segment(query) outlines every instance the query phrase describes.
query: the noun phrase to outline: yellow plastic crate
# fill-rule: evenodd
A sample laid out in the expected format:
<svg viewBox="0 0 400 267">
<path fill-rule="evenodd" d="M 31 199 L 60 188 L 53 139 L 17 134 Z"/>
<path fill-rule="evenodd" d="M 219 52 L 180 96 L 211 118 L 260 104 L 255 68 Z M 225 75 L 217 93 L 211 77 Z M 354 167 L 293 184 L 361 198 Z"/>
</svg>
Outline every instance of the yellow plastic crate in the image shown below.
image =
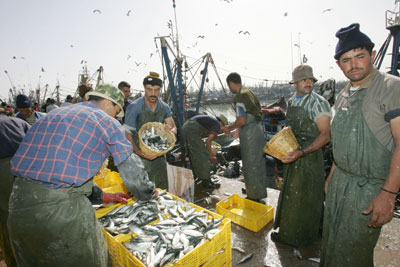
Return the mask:
<svg viewBox="0 0 400 267">
<path fill-rule="evenodd" d="M 261 229 L 273 219 L 274 215 L 274 211 L 273 207 L 269 205 L 265 205 L 249 200 L 243 198 L 236 194 L 235 194 L 217 203 L 216 208 L 217 214 L 224 215 L 229 218 L 235 223 L 248 229 L 254 232 L 257 232 Z"/>
<path fill-rule="evenodd" d="M 190 266 L 199 266 L 205 263 L 210 264 L 209 262 L 215 262 L 215 265 L 207 265 L 210 266 L 230 266 L 231 259 L 231 222 L 229 218 L 224 218 L 220 226 L 221 231 L 216 234 L 211 240 L 208 240 L 198 246 L 175 263 L 169 266 L 179 267 Z M 129 251 L 122 243 L 129 241 L 132 237 L 132 234 L 124 234 L 113 236 L 103 229 L 102 228 L 113 264 L 113 266 L 145 266 L 142 262 L 133 255 Z M 99 219 L 117 206 L 121 206 L 121 204 L 117 204 L 111 207 L 100 209 L 96 211 L 96 215 Z M 194 204 L 188 203 L 193 207 L 195 207 L 197 211 L 203 210 L 217 219 L 223 218 L 221 215 L 214 213 Z M 219 251 L 224 248 L 226 252 L 214 255 Z M 185 201 L 169 193 L 168 194 L 178 200 Z M 130 199 L 127 204 L 131 204 L 134 200 Z"/>
</svg>

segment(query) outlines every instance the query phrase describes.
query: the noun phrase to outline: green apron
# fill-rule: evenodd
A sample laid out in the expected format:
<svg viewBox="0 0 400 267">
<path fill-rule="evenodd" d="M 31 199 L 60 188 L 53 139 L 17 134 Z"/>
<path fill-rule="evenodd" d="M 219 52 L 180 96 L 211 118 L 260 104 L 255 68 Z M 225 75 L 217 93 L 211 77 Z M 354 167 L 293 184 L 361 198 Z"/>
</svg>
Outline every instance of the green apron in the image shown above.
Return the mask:
<svg viewBox="0 0 400 267">
<path fill-rule="evenodd" d="M 197 122 L 193 120 L 189 120 L 184 123 L 182 128 L 182 132 L 185 142 L 187 150 L 188 148 L 191 165 L 195 175 L 202 180 L 210 180 L 210 175 L 211 167 L 209 157 L 209 153 L 201 137 L 209 131 L 207 129 Z"/>
<path fill-rule="evenodd" d="M 166 163 L 165 154 L 151 161 L 143 158 L 141 158 L 144 164 L 145 169 L 148 174 L 150 180 L 155 183 L 156 188 L 167 189 L 168 191 L 168 180 L 167 167 Z M 137 129 L 140 129 L 145 123 L 150 122 L 158 122 L 163 123 L 165 118 L 166 111 L 164 107 L 161 106 L 158 111 L 154 112 L 148 111 L 146 108 L 146 104 L 143 104 L 142 111 L 138 118 L 137 123 Z M 134 137 L 136 144 L 139 144 L 138 134 L 135 134 Z"/>
<path fill-rule="evenodd" d="M 10 242 L 9 235 L 7 228 L 8 209 L 9 203 L 9 198 L 11 193 L 14 180 L 14 176 L 10 170 L 10 161 L 12 157 L 5 158 L 1 158 L 0 161 L 0 223 L 0 245 L 3 252 L 3 257 L 5 261 L 7 266 L 17 266 Z"/>
<path fill-rule="evenodd" d="M 265 155 L 263 151 L 263 148 L 265 144 L 265 139 L 263 129 L 261 123 L 257 121 L 253 115 L 247 113 L 246 124 L 239 128 L 240 147 L 242 162 L 242 167 L 246 189 L 247 197 L 253 199 L 261 199 L 267 197 L 267 191 L 266 187 L 267 185 L 266 162 Z"/>
<path fill-rule="evenodd" d="M 291 163 L 284 165 L 283 176 L 284 181 L 282 189 L 280 193 L 274 226 L 275 229 L 279 227 L 279 236 L 282 241 L 295 247 L 304 247 L 310 245 L 317 239 L 321 220 L 323 205 L 325 179 L 324 179 L 323 156 L 322 150 L 319 149 L 302 157 Z M 293 107 L 289 106 L 286 118 L 286 125 L 291 127 L 294 134 L 301 148 L 304 149 L 311 145 L 320 133 L 319 132 L 316 124 L 310 118 L 303 107 Z"/>
<path fill-rule="evenodd" d="M 110 265 L 106 243 L 93 208 L 87 197 L 92 191 L 93 184 L 92 180 L 79 187 L 69 189 L 64 192 L 31 182 L 24 178 L 16 177 L 10 199 L 9 209 L 8 226 L 11 242 L 14 251 L 18 266 L 106 266 Z"/>
<path fill-rule="evenodd" d="M 392 152 L 388 151 L 375 137 L 369 128 L 363 116 L 361 109 L 363 101 L 367 88 L 358 92 L 350 100 L 347 107 L 338 109 L 331 126 L 332 134 L 333 154 L 336 163 L 336 167 L 329 183 L 327 192 L 323 231 L 323 238 L 321 256 L 321 266 L 361 266 L 366 267 L 374 265 L 373 260 L 374 249 L 380 234 L 381 228 L 373 228 L 368 226 L 371 215 L 361 215 L 368 207 L 370 202 L 378 194 L 384 183 L 389 171 Z"/>
</svg>

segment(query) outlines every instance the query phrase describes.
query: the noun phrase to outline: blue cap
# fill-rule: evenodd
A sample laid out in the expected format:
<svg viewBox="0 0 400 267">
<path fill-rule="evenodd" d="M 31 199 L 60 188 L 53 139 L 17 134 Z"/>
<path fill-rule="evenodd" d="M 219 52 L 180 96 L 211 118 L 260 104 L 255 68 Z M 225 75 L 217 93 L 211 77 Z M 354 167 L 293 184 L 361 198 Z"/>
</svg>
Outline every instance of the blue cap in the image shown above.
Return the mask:
<svg viewBox="0 0 400 267">
<path fill-rule="evenodd" d="M 16 104 L 17 108 L 28 108 L 32 107 L 32 103 L 30 98 L 27 96 L 23 94 L 21 94 L 16 97 Z"/>
<path fill-rule="evenodd" d="M 334 58 L 337 60 L 345 53 L 353 49 L 362 47 L 373 48 L 374 44 L 366 34 L 362 33 L 359 29 L 360 25 L 358 23 L 354 23 L 346 27 L 341 29 L 336 32 L 336 36 L 339 40 L 336 46 L 335 54 Z"/>
</svg>

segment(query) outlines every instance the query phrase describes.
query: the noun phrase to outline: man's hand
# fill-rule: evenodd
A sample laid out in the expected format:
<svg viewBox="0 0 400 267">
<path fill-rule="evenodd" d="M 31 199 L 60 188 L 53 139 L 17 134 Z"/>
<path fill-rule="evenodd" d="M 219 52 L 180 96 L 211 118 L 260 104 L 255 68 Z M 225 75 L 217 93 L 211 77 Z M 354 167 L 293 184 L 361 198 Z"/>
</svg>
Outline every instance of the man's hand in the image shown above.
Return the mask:
<svg viewBox="0 0 400 267">
<path fill-rule="evenodd" d="M 389 222 L 390 222 L 393 217 L 394 212 L 395 200 L 395 195 L 390 195 L 392 194 L 382 191 L 370 202 L 368 209 L 363 212 L 364 215 L 369 215 L 372 211 L 372 215 L 368 224 L 369 227 L 380 227 Z"/>
<path fill-rule="evenodd" d="M 293 162 L 299 158 L 302 157 L 303 153 L 299 150 L 295 150 L 297 151 L 289 152 L 287 156 L 282 159 L 282 162 L 285 163 L 289 163 Z"/>
<path fill-rule="evenodd" d="M 158 190 L 155 189 L 153 194 L 152 199 L 153 199 L 157 198 L 159 193 Z"/>
<path fill-rule="evenodd" d="M 122 193 L 107 193 L 103 192 L 103 198 L 102 202 L 104 203 L 108 203 L 112 202 L 119 203 L 127 204 L 127 199 L 131 197 L 131 195 L 130 194 Z"/>
<path fill-rule="evenodd" d="M 220 129 L 226 134 L 229 134 L 230 132 L 229 128 L 225 126 Z"/>
<path fill-rule="evenodd" d="M 138 153 L 139 156 L 148 160 L 150 160 L 150 161 L 155 159 L 156 158 L 158 157 L 153 155 L 152 156 L 150 155 L 148 155 L 144 153 L 141 151 Z"/>
<path fill-rule="evenodd" d="M 209 155 L 211 156 L 209 158 L 212 165 L 217 165 L 218 161 L 217 162 L 217 157 L 213 155 Z"/>
</svg>

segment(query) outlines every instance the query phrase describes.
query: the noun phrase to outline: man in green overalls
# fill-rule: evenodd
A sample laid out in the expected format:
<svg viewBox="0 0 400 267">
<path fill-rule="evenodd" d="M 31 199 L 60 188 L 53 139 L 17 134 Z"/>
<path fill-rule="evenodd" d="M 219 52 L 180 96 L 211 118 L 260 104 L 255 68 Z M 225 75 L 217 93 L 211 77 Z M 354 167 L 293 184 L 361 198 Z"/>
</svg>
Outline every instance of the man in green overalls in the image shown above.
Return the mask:
<svg viewBox="0 0 400 267">
<path fill-rule="evenodd" d="M 87 93 L 88 101 L 58 108 L 36 121 L 28 131 L 11 160 L 11 171 L 15 178 L 9 199 L 7 224 L 11 245 L 18 266 L 109 266 L 107 246 L 90 200 L 101 204 L 109 201 L 126 202 L 122 193 L 108 194 L 93 186 L 93 177 L 99 172 L 104 161 L 111 153 L 123 181 L 132 194 L 140 200 L 147 201 L 157 194 L 153 183 L 149 181 L 140 158 L 132 152 L 132 146 L 125 136 L 123 129 L 115 117 L 123 116 L 123 93 L 113 86 L 105 84 L 97 87 L 95 91 Z"/>
<path fill-rule="evenodd" d="M 236 110 L 236 119 L 234 123 L 226 126 L 222 129 L 226 134 L 235 129 L 239 128 L 239 134 L 241 155 L 243 167 L 243 172 L 247 195 L 248 199 L 259 202 L 264 203 L 262 199 L 267 197 L 267 192 L 266 188 L 267 184 L 266 163 L 265 156 L 263 149 L 265 142 L 264 132 L 260 122 L 262 113 L 260 104 L 258 99 L 251 90 L 246 87 L 242 86 L 241 78 L 238 73 L 232 73 L 227 76 L 226 80 L 229 88 L 232 93 L 235 94 L 234 103 Z"/>
<path fill-rule="evenodd" d="M 217 160 L 215 156 L 212 152 L 212 141 L 218 134 L 222 132 L 222 128 L 227 124 L 227 118 L 222 114 L 218 117 L 200 114 L 192 117 L 185 122 L 182 128 L 182 134 L 185 141 L 185 144 L 189 154 L 191 165 L 195 175 L 201 180 L 203 188 L 219 188 L 221 184 L 215 183 L 211 180 L 211 166 L 210 161 L 213 165 L 217 164 Z M 208 137 L 205 144 L 201 138 Z"/>
<path fill-rule="evenodd" d="M 138 133 L 143 124 L 150 122 L 156 122 L 165 123 L 166 129 L 176 134 L 177 130 L 173 119 L 171 110 L 168 105 L 159 98 L 162 85 L 162 81 L 159 77 L 159 74 L 151 71 L 150 74 L 144 78 L 143 83 L 145 91 L 145 95 L 143 97 L 139 98 L 129 105 L 126 111 L 124 128 L 128 139 L 132 144 L 134 153 L 141 157 L 150 180 L 154 182 L 157 188 L 168 189 L 167 163 L 166 162 L 165 155 L 157 157 L 147 155 L 140 150 L 139 145 Z"/>
<path fill-rule="evenodd" d="M 326 207 L 324 217 L 323 238 L 321 256 L 321 266 L 357 266 L 370 267 L 374 266 L 373 255 L 375 246 L 379 237 L 382 226 L 390 221 L 393 216 L 395 199 L 400 186 L 400 79 L 396 77 L 377 70 L 373 63 L 377 51 L 372 51 L 374 46 L 370 38 L 359 30 L 359 24 L 356 23 L 341 29 L 335 34 L 339 39 L 336 49 L 335 57 L 338 65 L 350 82 L 339 94 L 334 107 L 335 113 L 331 128 L 334 162 L 327 183 Z"/>
<path fill-rule="evenodd" d="M 330 141 L 330 121 L 332 116 L 330 106 L 326 99 L 312 91 L 317 80 L 313 74 L 312 68 L 307 65 L 300 65 L 293 70 L 291 83 L 295 84 L 296 92 L 288 101 L 288 110 L 286 116 L 286 125 L 291 127 L 294 134 L 300 145 L 299 149 L 290 153 L 281 161 L 285 163 L 283 175 L 284 183 L 280 194 L 274 227 L 275 229 L 279 227 L 279 233 L 275 232 L 271 234 L 271 239 L 276 242 L 284 243 L 297 248 L 311 245 L 316 239 L 318 235 L 323 208 L 324 192 L 324 186 L 325 182 L 324 175 L 323 153 L 321 147 Z"/>
</svg>

